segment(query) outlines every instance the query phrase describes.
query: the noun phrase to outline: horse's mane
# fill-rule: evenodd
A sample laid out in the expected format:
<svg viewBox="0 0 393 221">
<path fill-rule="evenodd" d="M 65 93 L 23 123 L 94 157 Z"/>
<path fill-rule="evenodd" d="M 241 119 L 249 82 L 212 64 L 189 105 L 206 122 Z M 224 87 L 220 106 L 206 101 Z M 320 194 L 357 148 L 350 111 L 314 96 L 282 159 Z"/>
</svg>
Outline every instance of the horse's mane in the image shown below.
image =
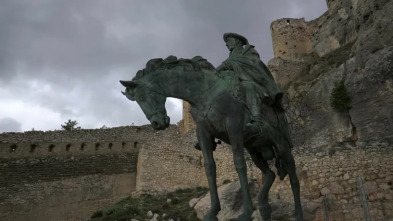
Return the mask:
<svg viewBox="0 0 393 221">
<path fill-rule="evenodd" d="M 196 56 L 191 59 L 185 59 L 181 58 L 179 59 L 175 56 L 171 55 L 164 59 L 160 58 L 156 58 L 152 59 L 147 62 L 145 67 L 143 70 L 139 70 L 133 80 L 139 79 L 144 76 L 157 71 L 158 70 L 169 70 L 177 68 L 181 68 L 182 70 L 189 71 L 201 71 L 205 73 L 215 73 L 216 71 L 213 65 L 201 56 Z"/>
</svg>

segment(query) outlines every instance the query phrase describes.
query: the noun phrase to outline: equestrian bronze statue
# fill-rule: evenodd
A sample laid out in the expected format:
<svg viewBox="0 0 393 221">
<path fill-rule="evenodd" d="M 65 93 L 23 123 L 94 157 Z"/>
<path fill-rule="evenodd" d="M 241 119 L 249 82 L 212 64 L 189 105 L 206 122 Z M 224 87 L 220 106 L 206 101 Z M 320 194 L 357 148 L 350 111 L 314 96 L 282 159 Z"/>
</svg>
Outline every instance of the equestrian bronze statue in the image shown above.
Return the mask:
<svg viewBox="0 0 393 221">
<path fill-rule="evenodd" d="M 292 144 L 284 111 L 281 104 L 282 92 L 275 82 L 270 72 L 264 63 L 260 60 L 259 55 L 245 37 L 234 33 L 226 33 L 223 38 L 230 52 L 229 56 L 217 69 L 205 59 L 199 56 L 189 59 L 178 59 L 174 56 L 170 56 L 165 59 L 157 58 L 149 61 L 144 69 L 137 72 L 136 76 L 130 81 L 120 81 L 126 88 L 123 94 L 129 99 L 137 102 L 155 130 L 164 130 L 169 126 L 170 120 L 166 113 L 165 102 L 167 97 L 179 98 L 191 104 L 191 113 L 197 125 L 196 131 L 198 140 L 198 145 L 203 153 L 205 169 L 211 196 L 211 207 L 209 212 L 204 216 L 204 220 L 217 220 L 216 216 L 221 209 L 217 191 L 216 174 L 216 168 L 213 153 L 215 146 L 215 139 L 219 139 L 231 145 L 235 167 L 239 177 L 243 198 L 243 213 L 235 220 L 251 220 L 251 216 L 254 210 L 248 187 L 247 168 L 244 153 L 244 148 L 248 151 L 254 163 L 263 172 L 263 185 L 258 197 L 259 209 L 263 220 L 270 220 L 272 209 L 268 202 L 268 193 L 275 179 L 276 175 L 269 167 L 267 160 L 274 160 L 278 176 L 282 179 L 287 175 L 289 176 L 295 204 L 295 215 L 297 221 L 303 220 L 303 214 L 300 199 L 300 187 L 296 173 L 295 162 L 291 152 Z"/>
</svg>

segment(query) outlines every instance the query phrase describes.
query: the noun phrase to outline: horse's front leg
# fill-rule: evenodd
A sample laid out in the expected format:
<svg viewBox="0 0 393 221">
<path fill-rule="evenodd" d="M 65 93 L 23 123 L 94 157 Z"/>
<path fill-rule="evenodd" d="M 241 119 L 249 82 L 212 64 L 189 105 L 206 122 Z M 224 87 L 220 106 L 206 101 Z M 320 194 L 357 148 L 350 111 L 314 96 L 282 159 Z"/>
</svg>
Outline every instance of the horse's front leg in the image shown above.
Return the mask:
<svg viewBox="0 0 393 221">
<path fill-rule="evenodd" d="M 211 137 L 203 128 L 197 127 L 197 135 L 199 144 L 203 153 L 205 170 L 208 181 L 209 188 L 210 192 L 211 202 L 211 208 L 209 212 L 205 215 L 203 219 L 204 221 L 217 220 L 216 216 L 221 209 L 217 190 L 216 177 L 216 165 L 213 156 L 213 145 Z"/>
<path fill-rule="evenodd" d="M 227 126 L 228 133 L 232 148 L 233 152 L 233 157 L 236 170 L 237 171 L 241 187 L 243 198 L 243 213 L 238 218 L 233 220 L 251 220 L 251 217 L 254 210 L 249 189 L 247 175 L 247 167 L 244 155 L 243 138 L 242 129 L 242 124 L 237 124 L 231 121 Z"/>
</svg>

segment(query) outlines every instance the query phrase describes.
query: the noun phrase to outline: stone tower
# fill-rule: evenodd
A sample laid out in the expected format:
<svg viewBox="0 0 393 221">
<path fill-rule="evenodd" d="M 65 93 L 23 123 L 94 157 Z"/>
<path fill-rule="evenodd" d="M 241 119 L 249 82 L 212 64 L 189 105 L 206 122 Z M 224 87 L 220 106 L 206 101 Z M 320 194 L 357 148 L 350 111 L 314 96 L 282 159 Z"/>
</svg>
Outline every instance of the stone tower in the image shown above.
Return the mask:
<svg viewBox="0 0 393 221">
<path fill-rule="evenodd" d="M 179 123 L 179 128 L 181 133 L 183 133 L 188 132 L 188 131 L 196 128 L 196 124 L 191 115 L 190 110 L 191 107 L 189 103 L 185 101 L 183 101 L 183 118 Z"/>
<path fill-rule="evenodd" d="M 287 18 L 283 18 L 275 21 L 271 23 L 271 34 L 272 38 L 273 46 L 274 57 L 283 57 L 288 56 L 294 54 L 308 54 L 312 52 L 312 37 L 317 27 L 313 25 L 310 25 L 305 22 L 304 18 L 298 19 Z"/>
</svg>

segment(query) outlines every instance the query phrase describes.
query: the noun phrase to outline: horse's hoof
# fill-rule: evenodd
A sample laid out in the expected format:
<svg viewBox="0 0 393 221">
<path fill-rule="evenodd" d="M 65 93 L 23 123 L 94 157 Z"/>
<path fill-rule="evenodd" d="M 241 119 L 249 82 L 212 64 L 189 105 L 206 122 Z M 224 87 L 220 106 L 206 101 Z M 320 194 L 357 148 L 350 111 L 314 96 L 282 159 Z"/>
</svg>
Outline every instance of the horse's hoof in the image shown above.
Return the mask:
<svg viewBox="0 0 393 221">
<path fill-rule="evenodd" d="M 296 215 L 296 221 L 303 221 L 304 220 L 302 215 L 298 215 L 297 217 Z"/>
<path fill-rule="evenodd" d="M 232 219 L 229 220 L 231 221 L 252 221 L 252 217 L 251 219 L 252 214 L 244 213 L 243 214 L 236 218 Z"/>
<path fill-rule="evenodd" d="M 206 214 L 203 218 L 203 221 L 218 221 L 217 217 L 216 216 L 211 214 L 212 213 L 210 213 Z"/>
<path fill-rule="evenodd" d="M 271 207 L 268 203 L 264 203 L 260 205 L 260 209 L 259 209 L 262 220 L 270 221 L 271 219 L 272 208 Z"/>
</svg>

